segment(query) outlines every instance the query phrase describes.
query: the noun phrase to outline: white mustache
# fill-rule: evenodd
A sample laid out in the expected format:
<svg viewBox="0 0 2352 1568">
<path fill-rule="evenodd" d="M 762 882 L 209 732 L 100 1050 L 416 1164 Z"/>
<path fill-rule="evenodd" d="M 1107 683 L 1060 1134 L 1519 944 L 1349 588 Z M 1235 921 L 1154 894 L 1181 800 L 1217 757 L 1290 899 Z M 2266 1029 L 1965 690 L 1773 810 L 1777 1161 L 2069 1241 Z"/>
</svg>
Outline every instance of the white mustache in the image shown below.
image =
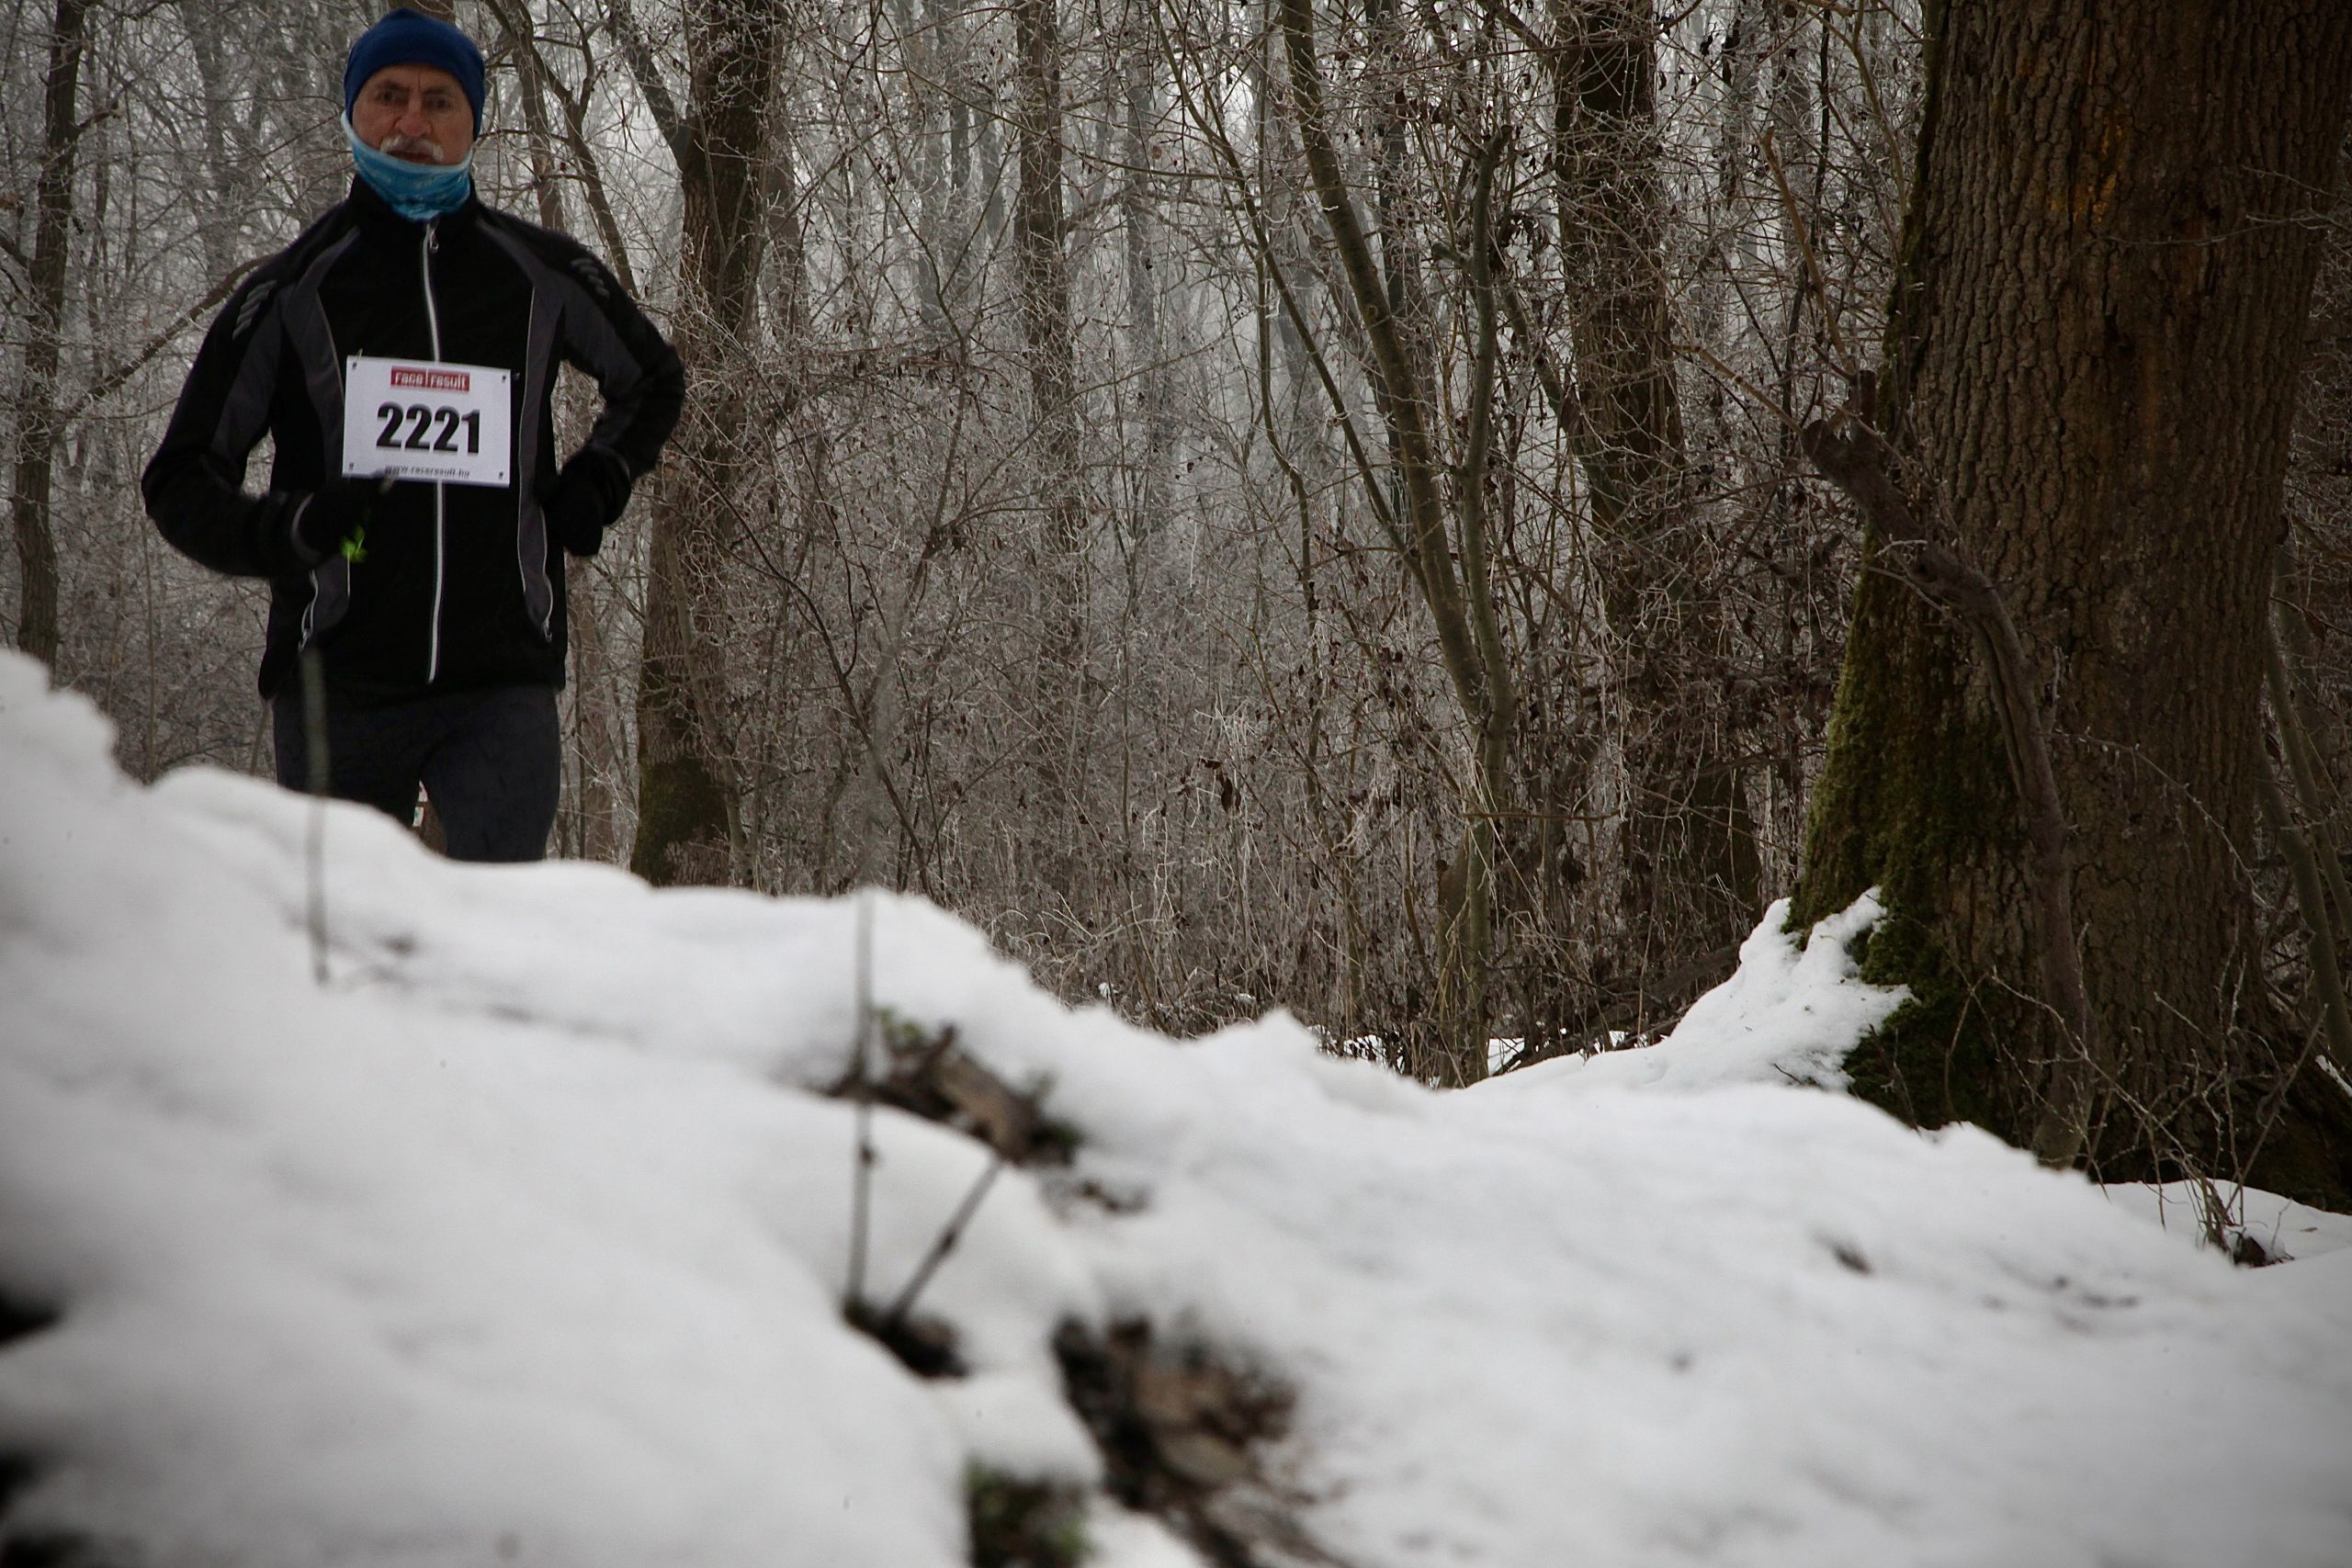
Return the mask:
<svg viewBox="0 0 2352 1568">
<path fill-rule="evenodd" d="M 435 164 L 447 164 L 451 162 L 444 146 L 431 137 L 410 137 L 395 131 L 387 135 L 377 150 L 388 155 L 396 155 L 405 152 L 423 152 Z"/>
</svg>

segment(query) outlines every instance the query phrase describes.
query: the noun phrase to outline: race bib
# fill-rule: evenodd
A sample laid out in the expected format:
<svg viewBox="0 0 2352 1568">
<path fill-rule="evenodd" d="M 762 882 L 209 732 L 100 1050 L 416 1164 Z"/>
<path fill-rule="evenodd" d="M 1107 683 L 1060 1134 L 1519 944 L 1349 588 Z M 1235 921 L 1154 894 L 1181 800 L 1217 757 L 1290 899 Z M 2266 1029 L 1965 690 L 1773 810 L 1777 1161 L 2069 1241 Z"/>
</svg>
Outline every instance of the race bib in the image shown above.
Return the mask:
<svg viewBox="0 0 2352 1568">
<path fill-rule="evenodd" d="M 511 483 L 511 371 L 434 361 L 400 361 L 356 355 L 346 358 L 342 474 L 347 477 L 391 476 L 400 479 L 499 487 Z"/>
</svg>

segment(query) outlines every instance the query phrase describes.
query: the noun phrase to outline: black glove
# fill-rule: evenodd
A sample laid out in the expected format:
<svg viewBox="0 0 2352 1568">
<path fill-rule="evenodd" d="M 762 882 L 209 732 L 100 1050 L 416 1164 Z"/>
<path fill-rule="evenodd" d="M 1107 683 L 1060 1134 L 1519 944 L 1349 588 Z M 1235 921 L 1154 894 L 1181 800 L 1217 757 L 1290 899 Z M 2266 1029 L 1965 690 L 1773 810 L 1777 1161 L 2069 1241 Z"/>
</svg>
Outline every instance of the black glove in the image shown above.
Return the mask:
<svg viewBox="0 0 2352 1568">
<path fill-rule="evenodd" d="M 623 459 L 617 454 L 594 447 L 584 447 L 564 465 L 540 502 L 551 535 L 567 552 L 584 558 L 597 554 L 605 528 L 617 518 L 628 500 L 633 482 Z"/>
<path fill-rule="evenodd" d="M 338 479 L 294 504 L 290 511 L 288 540 L 294 558 L 300 569 L 308 571 L 337 553 L 355 562 L 364 559 L 366 526 L 373 518 L 376 502 L 390 492 L 396 479 L 390 475 Z"/>
</svg>

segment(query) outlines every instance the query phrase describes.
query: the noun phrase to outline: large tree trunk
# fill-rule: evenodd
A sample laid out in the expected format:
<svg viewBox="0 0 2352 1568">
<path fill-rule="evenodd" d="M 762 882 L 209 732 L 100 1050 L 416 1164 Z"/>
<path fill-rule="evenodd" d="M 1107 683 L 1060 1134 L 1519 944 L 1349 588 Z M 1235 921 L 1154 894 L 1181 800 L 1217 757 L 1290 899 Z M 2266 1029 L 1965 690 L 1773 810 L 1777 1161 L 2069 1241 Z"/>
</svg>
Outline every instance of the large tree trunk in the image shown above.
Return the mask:
<svg viewBox="0 0 2352 1568">
<path fill-rule="evenodd" d="M 1690 494 L 1673 353 L 1673 322 L 1664 266 L 1667 220 L 1656 106 L 1656 25 L 1647 0 L 1555 0 L 1554 150 L 1582 425 L 1573 433 L 1599 536 L 1596 556 L 1615 658 L 1616 723 L 1623 739 L 1622 970 L 1604 984 L 1599 1021 L 1636 1030 L 1668 1020 L 1716 976 L 1693 961 L 1735 944 L 1760 912 L 1760 861 L 1720 692 L 1724 634 L 1709 547 Z"/>
<path fill-rule="evenodd" d="M 57 0 L 52 25 L 46 80 L 44 160 L 36 186 L 37 215 L 30 274 L 28 332 L 21 376 L 12 400 L 17 443 L 12 514 L 22 585 L 17 646 L 45 663 L 55 664 L 59 644 L 59 574 L 51 513 L 54 454 L 58 439 L 56 395 L 67 274 L 77 127 L 76 103 L 86 0 Z"/>
<path fill-rule="evenodd" d="M 1029 384 L 1041 522 L 1035 582 L 1039 645 L 1034 688 L 1025 868 L 1039 900 L 1057 896 L 1074 913 L 1083 905 L 1078 880 L 1091 859 L 1079 845 L 1087 759 L 1080 734 L 1086 709 L 1087 629 L 1086 517 L 1076 387 L 1070 266 L 1065 241 L 1064 151 L 1057 0 L 1017 0 L 1012 8 L 1015 41 L 1011 84 L 1019 187 L 1012 224 L 1018 268 L 1019 312 Z"/>
<path fill-rule="evenodd" d="M 1891 434 L 1909 512 L 1997 588 L 2022 641 L 2028 721 L 2048 741 L 2075 929 L 2052 931 L 2013 764 L 2020 734 L 2000 719 L 1998 670 L 1896 573 L 1865 570 L 1794 915 L 1804 922 L 1879 885 L 1891 912 L 1869 949 L 1867 974 L 1912 986 L 1916 1001 L 1853 1065 L 1864 1091 L 1925 1124 L 1965 1117 L 2050 1151 L 2049 1121 L 2075 1114 L 2095 1169 L 2228 1173 L 2261 1147 L 2267 1184 L 2319 1196 L 2352 1194 L 2351 1147 L 2271 1135 L 2249 1114 L 2302 1051 L 2265 1005 L 2253 891 L 2265 627 L 2304 311 L 2320 249 L 2308 216 L 2333 177 L 2352 78 L 2352 10 L 2338 0 L 2166 0 L 2087 11 L 2067 0 L 1987 0 L 1933 15 L 1928 96 L 1877 423 Z M 2070 1026 L 2052 985 L 2078 954 L 2089 1027 Z M 1881 567 L 1905 547 L 1878 530 L 1867 549 Z M 2094 1086 L 2084 1105 L 2067 1104 L 2070 1080 Z"/>
<path fill-rule="evenodd" d="M 687 18 L 691 98 L 672 142 L 680 165 L 684 219 L 678 338 L 690 381 L 686 413 L 652 513 L 643 657 L 639 694 L 639 821 L 630 868 L 654 884 L 726 883 L 740 865 L 737 789 L 727 695 L 723 561 L 742 521 L 753 431 L 750 351 L 758 329 L 764 223 L 761 205 L 767 118 L 775 83 L 785 9 L 778 0 L 706 0 Z"/>
</svg>

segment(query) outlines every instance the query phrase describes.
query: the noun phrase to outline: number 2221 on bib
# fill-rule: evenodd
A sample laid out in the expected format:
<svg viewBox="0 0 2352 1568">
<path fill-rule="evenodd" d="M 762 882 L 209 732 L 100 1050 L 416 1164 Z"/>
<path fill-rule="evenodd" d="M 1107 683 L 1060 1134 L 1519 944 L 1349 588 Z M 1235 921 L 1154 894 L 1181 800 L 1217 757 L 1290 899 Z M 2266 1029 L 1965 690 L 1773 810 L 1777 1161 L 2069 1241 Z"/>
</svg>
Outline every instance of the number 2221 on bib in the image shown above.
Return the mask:
<svg viewBox="0 0 2352 1568">
<path fill-rule="evenodd" d="M 399 479 L 500 487 L 510 484 L 512 445 L 510 370 L 434 361 L 400 361 L 356 355 L 346 358 L 342 474 L 351 477 L 392 476 Z"/>
</svg>

